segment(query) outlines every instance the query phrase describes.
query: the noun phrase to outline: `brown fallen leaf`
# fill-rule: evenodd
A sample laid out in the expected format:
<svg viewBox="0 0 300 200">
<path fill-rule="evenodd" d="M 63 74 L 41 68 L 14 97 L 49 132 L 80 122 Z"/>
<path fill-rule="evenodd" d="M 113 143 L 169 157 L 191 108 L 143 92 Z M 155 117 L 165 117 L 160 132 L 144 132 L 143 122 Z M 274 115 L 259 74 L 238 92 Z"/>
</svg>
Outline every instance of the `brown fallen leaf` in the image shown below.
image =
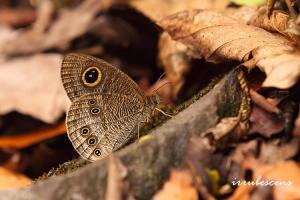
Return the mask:
<svg viewBox="0 0 300 200">
<path fill-rule="evenodd" d="M 67 133 L 66 132 L 65 122 L 63 122 L 54 127 L 46 129 L 47 130 L 41 130 L 27 133 L 19 134 L 15 136 L 1 136 L 0 139 L 0 148 L 7 149 L 19 149 L 27 147 L 40 142 L 47 139 L 63 134 Z"/>
<path fill-rule="evenodd" d="M 0 167 L 0 190 L 4 190 L 8 189 L 24 187 L 30 185 L 32 182 L 32 180 L 25 176 L 21 174 L 18 174 L 2 167 Z"/>
<path fill-rule="evenodd" d="M 55 22 L 52 23 L 45 32 L 36 31 L 37 29 L 40 30 L 38 26 L 32 26 L 32 28 L 28 30 L 22 31 L 17 31 L 17 37 L 11 40 L 7 40 L 5 44 L 0 47 L 0 53 L 5 55 L 24 54 L 38 52 L 51 48 L 66 48 L 69 42 L 79 36 L 86 32 L 90 24 L 96 15 L 102 8 L 101 1 L 97 0 L 86 0 L 81 4 L 77 7 L 73 9 L 66 9 L 61 11 L 58 15 Z M 50 22 L 47 20 L 40 20 L 46 22 Z M 42 5 L 40 9 L 45 9 Z M 40 17 L 44 17 L 44 15 L 39 15 Z M 47 28 L 47 24 L 43 26 Z"/>
<path fill-rule="evenodd" d="M 285 144 L 281 144 L 280 145 L 279 140 L 269 141 L 271 142 L 265 142 L 261 144 L 259 155 L 259 159 L 258 160 L 263 163 L 272 164 L 274 164 L 280 161 L 288 160 L 289 159 L 293 157 L 298 153 L 299 149 L 299 140 L 295 139 L 288 142 L 290 143 Z"/>
<path fill-rule="evenodd" d="M 185 170 L 172 170 L 171 173 L 170 177 L 168 181 L 164 183 L 162 190 L 158 191 L 153 198 L 153 200 L 165 200 L 169 199 L 176 200 L 198 200 L 198 195 L 196 190 L 192 185 L 192 176 L 189 171 Z"/>
<path fill-rule="evenodd" d="M 230 200 L 250 200 L 250 192 L 255 188 L 254 186 L 242 185 L 238 187 L 233 194 L 233 195 L 228 198 Z"/>
<path fill-rule="evenodd" d="M 273 195 L 274 199 L 278 200 L 295 199 L 300 199 L 300 169 L 299 164 L 293 161 L 284 161 L 271 165 L 267 165 L 259 163 L 253 160 L 249 160 L 249 168 L 253 170 L 253 181 L 258 180 L 267 181 L 265 180 L 284 182 L 284 184 L 280 185 L 273 185 Z"/>
<path fill-rule="evenodd" d="M 270 113 L 262 108 L 256 105 L 252 106 L 252 111 L 250 117 L 250 127 L 249 134 L 252 134 L 257 133 L 262 135 L 266 137 L 270 137 L 275 134 L 278 133 L 284 129 L 284 119 L 277 116 L 277 115 Z"/>
<path fill-rule="evenodd" d="M 21 57 L 3 61 L 2 63 L 0 60 L 0 105 L 1 103 L 0 112 L 2 115 L 12 111 L 17 111 L 20 113 L 28 115 L 48 123 L 54 123 L 66 110 L 70 103 L 66 95 L 60 80 L 60 68 L 62 56 L 58 54 L 37 54 L 37 55 L 25 57 Z"/>
<path fill-rule="evenodd" d="M 213 136 L 214 140 L 219 140 L 223 138 L 228 134 L 234 130 L 237 127 L 240 120 L 240 118 L 238 117 L 229 117 L 227 118 L 223 118 L 215 127 L 211 128 L 210 128 L 203 133 L 203 136 L 206 136 L 211 134 Z"/>
<path fill-rule="evenodd" d="M 223 14 L 227 16 L 229 16 L 233 18 L 243 24 L 248 24 L 251 18 L 253 17 L 257 10 L 257 8 L 253 7 L 241 6 L 243 7 L 233 8 L 229 7 L 222 11 Z"/>
<path fill-rule="evenodd" d="M 297 119 L 295 121 L 295 126 L 293 132 L 293 134 L 299 138 L 300 138 L 300 113 L 299 111 Z"/>
<path fill-rule="evenodd" d="M 207 172 L 207 167 L 209 167 L 211 161 L 214 162 L 213 153 L 215 150 L 215 146 L 211 145 L 209 139 L 205 137 L 203 138 L 192 136 L 189 140 L 188 148 L 186 152 L 185 159 L 185 161 L 184 161 L 189 168 L 191 173 L 194 178 L 196 188 L 202 197 L 206 199 L 214 199 L 214 197 L 210 193 L 209 189 L 210 185 L 210 178 Z"/>
<path fill-rule="evenodd" d="M 299 147 L 298 148 L 299 142 L 298 140 L 293 140 L 289 143 L 285 144 L 279 144 L 279 139 L 276 139 L 266 142 L 263 141 L 259 143 L 256 139 L 245 143 L 240 143 L 234 151 L 231 156 L 232 161 L 238 164 L 242 169 L 239 175 L 235 175 L 233 180 L 240 181 L 240 184 L 233 194 L 229 199 L 233 200 L 244 199 L 253 199 L 257 195 L 261 198 L 262 196 L 272 192 L 272 186 L 261 185 L 261 183 L 257 184 L 257 182 L 268 180 L 291 181 L 296 183 L 296 189 L 299 184 L 299 178 L 297 174 L 299 169 L 294 161 L 286 161 L 293 157 L 298 153 Z M 274 190 L 282 189 L 285 194 L 285 198 L 289 199 L 290 196 L 293 200 L 293 195 L 287 194 L 290 190 L 291 186 L 286 187 L 284 186 L 274 186 Z M 245 176 L 246 171 L 250 170 L 252 175 L 251 174 L 252 179 L 248 183 L 247 181 L 247 185 L 243 183 Z M 296 176 L 293 178 L 291 177 L 294 172 Z M 293 168 L 289 172 L 289 167 Z M 253 185 L 251 181 L 255 181 Z M 290 191 L 294 191 L 295 188 Z M 235 182 L 230 182 L 233 184 Z M 292 187 L 295 185 L 293 183 Z M 273 194 L 275 195 L 275 191 Z"/>
<path fill-rule="evenodd" d="M 107 187 L 105 197 L 106 200 L 120 200 L 124 199 L 126 191 L 125 190 L 124 180 L 123 180 L 127 175 L 127 170 L 120 160 L 112 155 L 112 156 L 109 157 L 108 170 L 108 174 Z"/>
<path fill-rule="evenodd" d="M 190 70 L 189 59 L 186 53 L 187 47 L 181 43 L 175 41 L 171 39 L 169 35 L 165 32 L 160 36 L 159 45 L 159 59 L 163 66 L 165 70 L 166 75 L 171 84 L 172 92 L 172 98 L 174 99 L 180 91 L 182 87 L 185 82 L 185 77 L 189 70 Z"/>
<path fill-rule="evenodd" d="M 269 112 L 278 114 L 281 113 L 280 109 L 275 105 L 274 105 L 270 102 L 263 96 L 258 93 L 252 89 L 251 90 L 250 88 L 249 93 L 253 102 L 262 108 Z"/>
<path fill-rule="evenodd" d="M 30 24 L 33 23 L 36 18 L 36 12 L 32 9 L 0 9 L 0 24 L 5 24 L 11 26 L 17 26 L 15 27 L 21 26 L 25 26 Z"/>
<path fill-rule="evenodd" d="M 171 35 L 172 38 L 188 46 L 192 51 L 194 57 L 199 58 L 205 58 L 207 61 L 217 63 L 233 60 L 240 61 L 244 65 L 252 69 L 255 65 L 259 67 L 261 71 L 265 72 L 267 77 L 262 86 L 269 87 L 288 88 L 292 86 L 297 82 L 300 75 L 300 55 L 293 46 L 291 42 L 281 36 L 270 33 L 260 28 L 242 24 L 238 21 L 228 16 L 213 11 L 203 10 L 193 10 L 178 13 L 165 18 L 159 21 L 158 24 Z"/>
<path fill-rule="evenodd" d="M 288 14 L 282 11 L 278 10 L 273 11 L 271 15 L 269 16 L 268 16 L 266 7 L 262 7 L 257 10 L 257 12 L 252 17 L 249 22 L 249 24 L 259 27 L 260 27 L 271 32 L 279 32 L 279 33 L 288 37 L 295 42 L 297 42 L 300 40 L 300 36 L 287 31 L 290 27 L 296 26 L 296 22 L 295 19 L 291 18 Z"/>
</svg>

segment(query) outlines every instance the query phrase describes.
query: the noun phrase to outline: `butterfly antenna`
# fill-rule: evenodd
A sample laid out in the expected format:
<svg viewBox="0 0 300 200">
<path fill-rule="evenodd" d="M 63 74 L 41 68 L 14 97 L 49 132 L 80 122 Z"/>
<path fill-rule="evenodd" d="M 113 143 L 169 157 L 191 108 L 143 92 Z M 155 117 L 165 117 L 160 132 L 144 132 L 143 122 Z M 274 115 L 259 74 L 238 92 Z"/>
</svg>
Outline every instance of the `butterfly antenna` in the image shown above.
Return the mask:
<svg viewBox="0 0 300 200">
<path fill-rule="evenodd" d="M 170 84 L 172 83 L 169 81 L 166 82 L 157 88 L 156 88 L 152 90 L 156 93 L 158 93 L 158 90 L 165 86 L 165 85 Z"/>
<path fill-rule="evenodd" d="M 166 73 L 165 72 L 161 75 L 160 76 L 157 80 L 156 82 L 160 81 Z"/>
</svg>

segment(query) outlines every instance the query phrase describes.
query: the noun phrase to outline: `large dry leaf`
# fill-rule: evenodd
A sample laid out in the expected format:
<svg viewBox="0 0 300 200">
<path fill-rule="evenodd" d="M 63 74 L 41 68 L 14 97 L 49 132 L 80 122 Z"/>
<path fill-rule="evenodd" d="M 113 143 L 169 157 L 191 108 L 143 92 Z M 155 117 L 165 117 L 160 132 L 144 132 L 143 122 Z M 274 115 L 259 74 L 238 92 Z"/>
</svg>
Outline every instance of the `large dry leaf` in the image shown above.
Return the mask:
<svg viewBox="0 0 300 200">
<path fill-rule="evenodd" d="M 17 111 L 21 113 L 29 115 L 48 123 L 53 123 L 65 112 L 68 107 L 69 101 L 62 86 L 60 78 L 60 67 L 62 59 L 62 56 L 57 54 L 38 54 L 31 57 L 22 57 L 0 62 L 0 105 L 1 103 L 0 114 L 4 114 L 13 111 Z"/>
<path fill-rule="evenodd" d="M 41 29 L 39 26 L 35 25 L 30 29 L 25 31 L 16 31 L 17 37 L 13 39 L 6 41 L 5 45 L 0 46 L 0 53 L 5 54 L 23 54 L 37 52 L 42 51 L 46 49 L 64 47 L 72 40 L 86 32 L 95 16 L 102 9 L 101 1 L 97 0 L 85 0 L 79 7 L 69 10 L 65 10 L 61 11 L 53 24 L 40 24 L 41 21 L 47 23 L 49 23 L 49 21 L 45 15 L 46 13 L 51 15 L 51 8 L 41 6 L 42 11 L 50 10 L 46 12 L 39 12 L 38 23 L 44 27 L 48 27 L 47 31 L 40 31 Z M 46 2 L 50 7 L 52 5 Z"/>
<path fill-rule="evenodd" d="M 157 23 L 166 30 L 170 34 L 172 38 L 188 46 L 192 51 L 194 57 L 200 58 L 204 58 L 208 61 L 218 63 L 233 60 L 240 61 L 246 66 L 250 68 L 256 65 L 266 73 L 267 77 L 262 86 L 284 88 L 289 88 L 297 82 L 300 74 L 300 55 L 288 40 L 280 36 L 268 32 L 260 28 L 243 24 L 236 20 L 228 16 L 212 11 L 192 10 L 194 11 L 185 11 L 169 16 Z"/>
</svg>

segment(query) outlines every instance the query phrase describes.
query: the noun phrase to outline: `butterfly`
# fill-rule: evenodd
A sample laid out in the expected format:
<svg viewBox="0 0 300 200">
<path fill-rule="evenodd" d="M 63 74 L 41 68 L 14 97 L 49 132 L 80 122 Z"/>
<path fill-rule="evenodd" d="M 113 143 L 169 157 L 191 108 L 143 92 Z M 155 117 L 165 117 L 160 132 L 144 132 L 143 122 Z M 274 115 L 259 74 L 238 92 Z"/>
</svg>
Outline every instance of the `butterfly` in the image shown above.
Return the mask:
<svg viewBox="0 0 300 200">
<path fill-rule="evenodd" d="M 62 82 L 66 92 L 72 103 L 67 113 L 66 120 L 67 134 L 75 150 L 85 159 L 91 161 L 95 161 L 100 159 L 119 149 L 123 146 L 130 140 L 137 136 L 138 129 L 141 122 L 145 122 L 151 118 L 152 113 L 159 103 L 159 95 L 147 96 L 131 78 L 119 69 L 101 59 L 86 55 L 80 54 L 70 54 L 65 56 L 62 62 L 61 73 Z"/>
</svg>

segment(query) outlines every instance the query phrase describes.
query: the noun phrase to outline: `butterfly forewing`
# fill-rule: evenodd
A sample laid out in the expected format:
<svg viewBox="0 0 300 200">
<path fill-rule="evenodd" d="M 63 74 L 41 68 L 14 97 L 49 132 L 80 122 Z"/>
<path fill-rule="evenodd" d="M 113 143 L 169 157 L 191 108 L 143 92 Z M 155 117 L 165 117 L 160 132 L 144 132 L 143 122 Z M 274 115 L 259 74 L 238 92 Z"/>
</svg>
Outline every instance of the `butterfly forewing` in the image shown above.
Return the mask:
<svg viewBox="0 0 300 200">
<path fill-rule="evenodd" d="M 144 94 L 133 80 L 124 73 L 115 67 L 108 63 L 100 59 L 90 56 L 78 54 L 69 54 L 63 59 L 61 73 L 63 84 L 66 91 L 72 102 L 77 98 L 85 94 L 89 94 L 94 92 L 103 93 L 110 93 L 119 94 L 130 95 L 143 101 L 144 99 Z M 90 68 L 96 68 L 95 72 L 98 74 L 99 79 L 95 81 L 95 85 L 89 85 L 83 80 L 89 76 L 84 76 L 84 73 Z"/>
</svg>

